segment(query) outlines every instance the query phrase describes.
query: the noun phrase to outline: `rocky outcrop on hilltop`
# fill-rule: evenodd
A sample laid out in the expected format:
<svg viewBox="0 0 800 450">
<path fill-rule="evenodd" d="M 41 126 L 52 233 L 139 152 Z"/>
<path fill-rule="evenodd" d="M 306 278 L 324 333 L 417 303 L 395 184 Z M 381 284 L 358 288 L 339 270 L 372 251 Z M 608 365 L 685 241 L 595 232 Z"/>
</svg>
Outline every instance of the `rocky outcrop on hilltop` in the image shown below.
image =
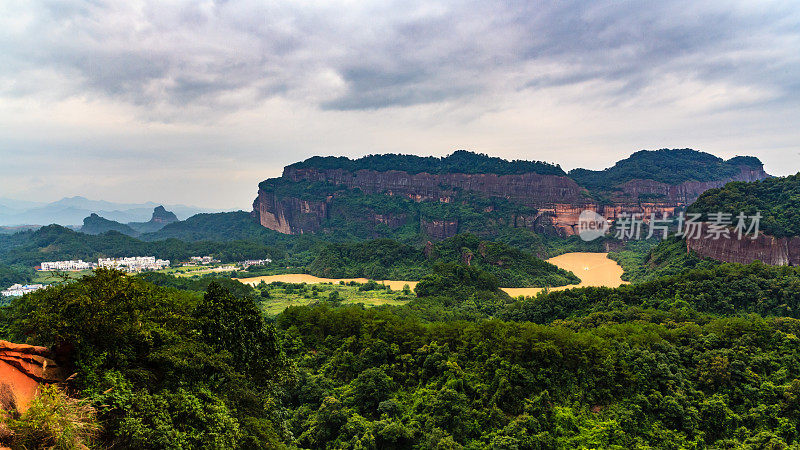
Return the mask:
<svg viewBox="0 0 800 450">
<path fill-rule="evenodd" d="M 177 217 L 173 212 L 165 210 L 164 206 L 159 206 L 154 209 L 150 222 L 150 223 L 166 225 L 172 223 L 179 221 Z"/>
<path fill-rule="evenodd" d="M 179 221 L 176 215 L 172 212 L 165 209 L 164 206 L 158 206 L 154 208 L 150 221 L 146 222 L 134 222 L 127 224 L 139 233 L 148 233 L 155 232 L 161 229 L 165 226 Z"/>
<path fill-rule="evenodd" d="M 63 381 L 63 375 L 61 369 L 54 360 L 54 356 L 48 348 L 8 342 L 0 339 L 0 410 L 9 411 L 13 410 L 24 412 L 38 391 L 39 386 L 43 383 L 51 383 Z"/>
</svg>

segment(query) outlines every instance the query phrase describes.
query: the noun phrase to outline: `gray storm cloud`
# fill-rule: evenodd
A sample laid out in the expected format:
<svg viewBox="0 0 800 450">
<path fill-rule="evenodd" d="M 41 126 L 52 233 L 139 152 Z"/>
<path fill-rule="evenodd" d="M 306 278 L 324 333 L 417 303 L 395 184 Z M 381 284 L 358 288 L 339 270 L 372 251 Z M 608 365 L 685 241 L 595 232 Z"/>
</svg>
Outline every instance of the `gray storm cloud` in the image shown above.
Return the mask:
<svg viewBox="0 0 800 450">
<path fill-rule="evenodd" d="M 248 207 L 254 186 L 262 179 L 279 174 L 283 165 L 316 154 L 359 156 L 377 151 L 441 155 L 462 147 L 509 158 L 548 160 L 570 167 L 603 168 L 641 148 L 692 147 L 726 157 L 750 153 L 763 159 L 772 174 L 795 173 L 800 167 L 797 146 L 800 130 L 800 6 L 795 2 L 666 1 L 658 2 L 598 1 L 327 1 L 271 2 L 250 0 L 200 1 L 9 0 L 0 2 L 0 158 L 6 170 L 0 180 L 0 196 L 52 200 L 68 194 L 122 201 L 158 201 L 216 207 Z"/>
<path fill-rule="evenodd" d="M 259 1 L 177 2 L 135 1 L 131 2 L 35 1 L 13 3 L 2 22 L 14 24 L 2 32 L 0 61 L 7 80 L 48 69 L 70 80 L 55 94 L 72 95 L 85 89 L 137 105 L 170 108 L 175 112 L 188 106 L 206 106 L 220 112 L 245 108 L 276 95 L 306 101 L 327 109 L 356 110 L 412 105 L 457 99 L 487 92 L 511 91 L 598 80 L 617 84 L 607 95 L 624 99 L 666 76 L 759 87 L 767 96 L 756 101 L 797 101 L 798 89 L 800 22 L 797 8 L 790 3 L 747 4 L 683 2 L 418 2 L 307 2 L 266 4 Z M 31 88 L 23 83 L 6 83 L 6 94 L 29 95 Z"/>
</svg>

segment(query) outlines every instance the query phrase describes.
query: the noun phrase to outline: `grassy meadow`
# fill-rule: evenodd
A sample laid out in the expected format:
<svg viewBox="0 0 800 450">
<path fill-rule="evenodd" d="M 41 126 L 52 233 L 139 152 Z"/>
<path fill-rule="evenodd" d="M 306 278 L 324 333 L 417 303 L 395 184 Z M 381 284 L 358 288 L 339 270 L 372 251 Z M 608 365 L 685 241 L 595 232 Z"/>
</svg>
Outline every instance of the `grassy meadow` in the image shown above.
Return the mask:
<svg viewBox="0 0 800 450">
<path fill-rule="evenodd" d="M 268 315 L 277 315 L 290 306 L 303 306 L 319 302 L 330 302 L 334 304 L 362 304 L 366 306 L 393 305 L 403 305 L 415 295 L 411 291 L 393 290 L 376 282 L 360 283 L 319 283 L 315 284 L 274 282 L 270 284 L 263 283 L 255 287 L 260 294 L 260 300 L 259 304 L 263 312 Z"/>
</svg>

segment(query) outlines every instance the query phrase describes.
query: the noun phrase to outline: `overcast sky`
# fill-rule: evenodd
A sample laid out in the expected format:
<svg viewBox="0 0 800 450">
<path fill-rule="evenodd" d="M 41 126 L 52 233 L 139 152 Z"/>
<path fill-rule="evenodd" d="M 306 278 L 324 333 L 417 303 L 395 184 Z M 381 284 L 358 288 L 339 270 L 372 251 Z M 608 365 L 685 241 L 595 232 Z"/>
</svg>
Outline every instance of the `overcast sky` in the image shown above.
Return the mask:
<svg viewBox="0 0 800 450">
<path fill-rule="evenodd" d="M 666 1 L 654 2 L 577 2 L 297 1 L 72 1 L 2 0 L 0 8 L 0 197 L 47 201 L 74 195 L 113 201 L 182 203 L 208 207 L 249 209 L 260 180 L 279 175 L 283 166 L 313 155 L 361 155 L 390 152 L 441 156 L 462 148 L 503 157 L 554 161 L 565 167 L 603 168 L 639 149 L 694 148 L 726 158 L 743 154 L 759 156 L 771 174 L 784 175 L 800 171 L 800 7 L 797 2 Z"/>
</svg>

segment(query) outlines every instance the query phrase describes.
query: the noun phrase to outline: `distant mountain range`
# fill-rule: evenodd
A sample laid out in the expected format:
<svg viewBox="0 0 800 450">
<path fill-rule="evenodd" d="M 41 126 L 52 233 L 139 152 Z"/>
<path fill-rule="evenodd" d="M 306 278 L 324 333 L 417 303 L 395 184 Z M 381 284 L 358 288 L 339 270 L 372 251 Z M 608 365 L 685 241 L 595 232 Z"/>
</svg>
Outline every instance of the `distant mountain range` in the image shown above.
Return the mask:
<svg viewBox="0 0 800 450">
<path fill-rule="evenodd" d="M 92 200 L 78 196 L 65 198 L 51 203 L 40 203 L 0 198 L 0 226 L 39 225 L 45 225 L 54 223 L 66 226 L 78 226 L 83 223 L 83 219 L 94 213 L 106 219 L 121 223 L 140 222 L 150 221 L 154 208 L 162 205 L 152 202 L 140 203 L 118 203 L 99 200 Z M 183 205 L 163 205 L 167 209 L 175 214 L 178 219 L 185 219 L 193 215 L 204 212 L 214 212 L 215 210 Z"/>
</svg>

